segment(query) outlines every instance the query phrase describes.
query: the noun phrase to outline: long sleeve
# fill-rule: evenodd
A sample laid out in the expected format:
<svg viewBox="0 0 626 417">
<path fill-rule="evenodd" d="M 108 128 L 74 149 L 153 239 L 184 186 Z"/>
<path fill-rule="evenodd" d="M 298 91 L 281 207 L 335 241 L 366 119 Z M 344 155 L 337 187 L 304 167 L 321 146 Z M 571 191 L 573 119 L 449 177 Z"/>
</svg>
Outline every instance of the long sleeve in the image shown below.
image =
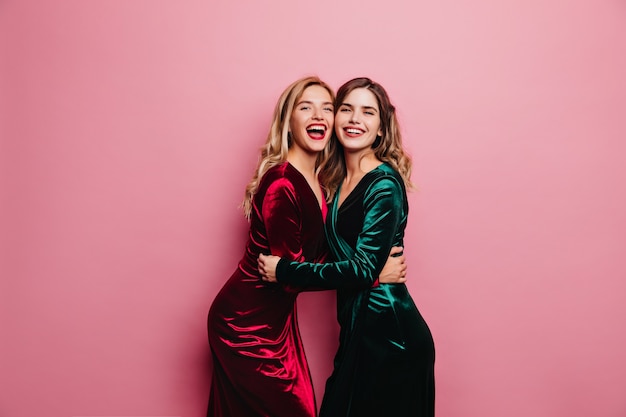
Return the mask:
<svg viewBox="0 0 626 417">
<path fill-rule="evenodd" d="M 262 216 L 266 230 L 268 242 L 271 254 L 287 259 L 295 261 L 304 261 L 302 243 L 302 227 L 301 210 L 299 207 L 297 192 L 292 182 L 284 178 L 275 181 L 269 186 L 262 203 Z"/>
<path fill-rule="evenodd" d="M 312 286 L 329 289 L 350 288 L 369 288 L 373 284 L 383 267 L 389 255 L 391 248 L 396 240 L 399 227 L 405 213 L 403 212 L 405 197 L 403 188 L 393 176 L 385 175 L 375 180 L 364 194 L 364 220 L 363 227 L 358 236 L 354 255 L 349 259 L 331 263 L 320 264 L 304 262 L 293 262 L 283 257 L 278 263 L 276 274 L 279 282 L 304 287 Z"/>
</svg>

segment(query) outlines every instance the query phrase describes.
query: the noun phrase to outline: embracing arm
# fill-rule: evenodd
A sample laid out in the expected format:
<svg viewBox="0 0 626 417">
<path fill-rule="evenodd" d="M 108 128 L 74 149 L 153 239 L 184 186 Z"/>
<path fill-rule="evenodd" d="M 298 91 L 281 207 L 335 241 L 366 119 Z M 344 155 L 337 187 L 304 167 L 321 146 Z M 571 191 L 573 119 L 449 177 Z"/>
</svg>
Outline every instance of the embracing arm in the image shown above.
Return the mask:
<svg viewBox="0 0 626 417">
<path fill-rule="evenodd" d="M 271 254 L 293 261 L 304 261 L 302 246 L 301 235 L 301 211 L 298 206 L 297 195 L 297 191 L 291 181 L 281 178 L 276 180 L 269 186 L 263 199 L 261 210 L 269 247 Z"/>
<path fill-rule="evenodd" d="M 351 259 L 332 263 L 321 264 L 292 262 L 287 259 L 281 259 L 276 266 L 276 276 L 279 282 L 292 284 L 301 287 L 313 286 L 323 288 L 353 288 L 357 287 L 366 288 L 373 285 L 387 260 L 399 226 L 403 219 L 403 213 L 404 191 L 397 181 L 390 177 L 383 177 L 371 186 L 365 197 L 364 204 L 365 215 L 363 227 L 358 238 L 354 255 Z M 272 265 L 267 265 L 268 259 L 261 257 L 259 263 L 259 268 L 262 275 L 268 275 L 268 268 L 272 269 Z"/>
</svg>

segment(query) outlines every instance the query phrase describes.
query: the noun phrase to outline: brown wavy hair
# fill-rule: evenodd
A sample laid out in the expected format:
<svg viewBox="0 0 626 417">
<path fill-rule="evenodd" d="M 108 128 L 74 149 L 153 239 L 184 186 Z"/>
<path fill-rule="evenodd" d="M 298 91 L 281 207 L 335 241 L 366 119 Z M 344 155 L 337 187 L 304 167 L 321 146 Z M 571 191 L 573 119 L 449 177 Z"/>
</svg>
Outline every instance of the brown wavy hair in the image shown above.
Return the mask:
<svg viewBox="0 0 626 417">
<path fill-rule="evenodd" d="M 365 88 L 372 92 L 376 98 L 379 106 L 382 136 L 377 139 L 372 146 L 372 150 L 378 159 L 391 165 L 401 176 L 407 189 L 412 189 L 413 185 L 410 179 L 412 167 L 411 157 L 403 147 L 401 134 L 395 108 L 391 102 L 385 89 L 379 84 L 366 77 L 360 77 L 348 81 L 338 89 L 335 104 L 335 112 L 339 109 L 348 94 L 357 88 Z M 327 158 L 323 162 L 320 176 L 327 189 L 327 193 L 332 197 L 346 176 L 346 169 L 343 148 L 334 133 L 328 148 Z"/>
<path fill-rule="evenodd" d="M 246 218 L 250 219 L 252 208 L 252 201 L 258 189 L 259 183 L 267 171 L 273 167 L 279 165 L 287 160 L 288 150 L 291 144 L 289 129 L 290 120 L 296 103 L 308 87 L 317 85 L 326 89 L 329 93 L 332 101 L 336 98 L 332 88 L 316 76 L 308 76 L 295 81 L 283 91 L 275 107 L 272 121 L 266 141 L 262 147 L 257 167 L 252 178 L 246 187 L 243 201 L 241 205 Z M 327 159 L 328 146 L 318 156 L 317 163 L 318 169 L 322 160 Z"/>
</svg>

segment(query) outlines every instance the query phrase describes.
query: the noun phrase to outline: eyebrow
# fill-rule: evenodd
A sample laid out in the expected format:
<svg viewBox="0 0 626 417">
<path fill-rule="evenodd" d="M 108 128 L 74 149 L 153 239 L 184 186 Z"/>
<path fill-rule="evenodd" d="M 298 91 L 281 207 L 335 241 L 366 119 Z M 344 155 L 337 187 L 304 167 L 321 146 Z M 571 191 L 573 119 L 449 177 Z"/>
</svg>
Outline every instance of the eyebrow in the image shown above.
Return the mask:
<svg viewBox="0 0 626 417">
<path fill-rule="evenodd" d="M 370 106 L 362 106 L 364 109 L 371 110 L 378 112 L 379 111 L 376 107 Z M 344 102 L 339 107 L 344 106 L 348 107 L 352 109 L 355 107 L 352 104 Z"/>
<path fill-rule="evenodd" d="M 315 104 L 312 101 L 308 100 L 303 100 L 298 102 L 297 101 L 296 105 L 305 104 Z M 333 103 L 329 101 L 321 103 L 324 105 L 333 105 Z"/>
</svg>

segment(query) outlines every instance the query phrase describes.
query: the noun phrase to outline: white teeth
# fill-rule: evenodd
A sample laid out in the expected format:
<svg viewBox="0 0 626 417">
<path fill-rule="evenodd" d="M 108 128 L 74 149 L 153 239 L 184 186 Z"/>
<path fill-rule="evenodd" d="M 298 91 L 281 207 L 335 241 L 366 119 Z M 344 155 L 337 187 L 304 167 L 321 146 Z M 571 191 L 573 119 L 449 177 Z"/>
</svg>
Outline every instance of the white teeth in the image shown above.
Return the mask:
<svg viewBox="0 0 626 417">
<path fill-rule="evenodd" d="M 325 132 L 326 129 L 324 127 L 320 126 L 312 126 L 307 129 L 307 130 L 312 131 L 316 131 Z"/>
<path fill-rule="evenodd" d="M 361 134 L 362 132 L 361 130 L 357 129 L 346 129 L 347 133 L 354 134 Z"/>
</svg>

